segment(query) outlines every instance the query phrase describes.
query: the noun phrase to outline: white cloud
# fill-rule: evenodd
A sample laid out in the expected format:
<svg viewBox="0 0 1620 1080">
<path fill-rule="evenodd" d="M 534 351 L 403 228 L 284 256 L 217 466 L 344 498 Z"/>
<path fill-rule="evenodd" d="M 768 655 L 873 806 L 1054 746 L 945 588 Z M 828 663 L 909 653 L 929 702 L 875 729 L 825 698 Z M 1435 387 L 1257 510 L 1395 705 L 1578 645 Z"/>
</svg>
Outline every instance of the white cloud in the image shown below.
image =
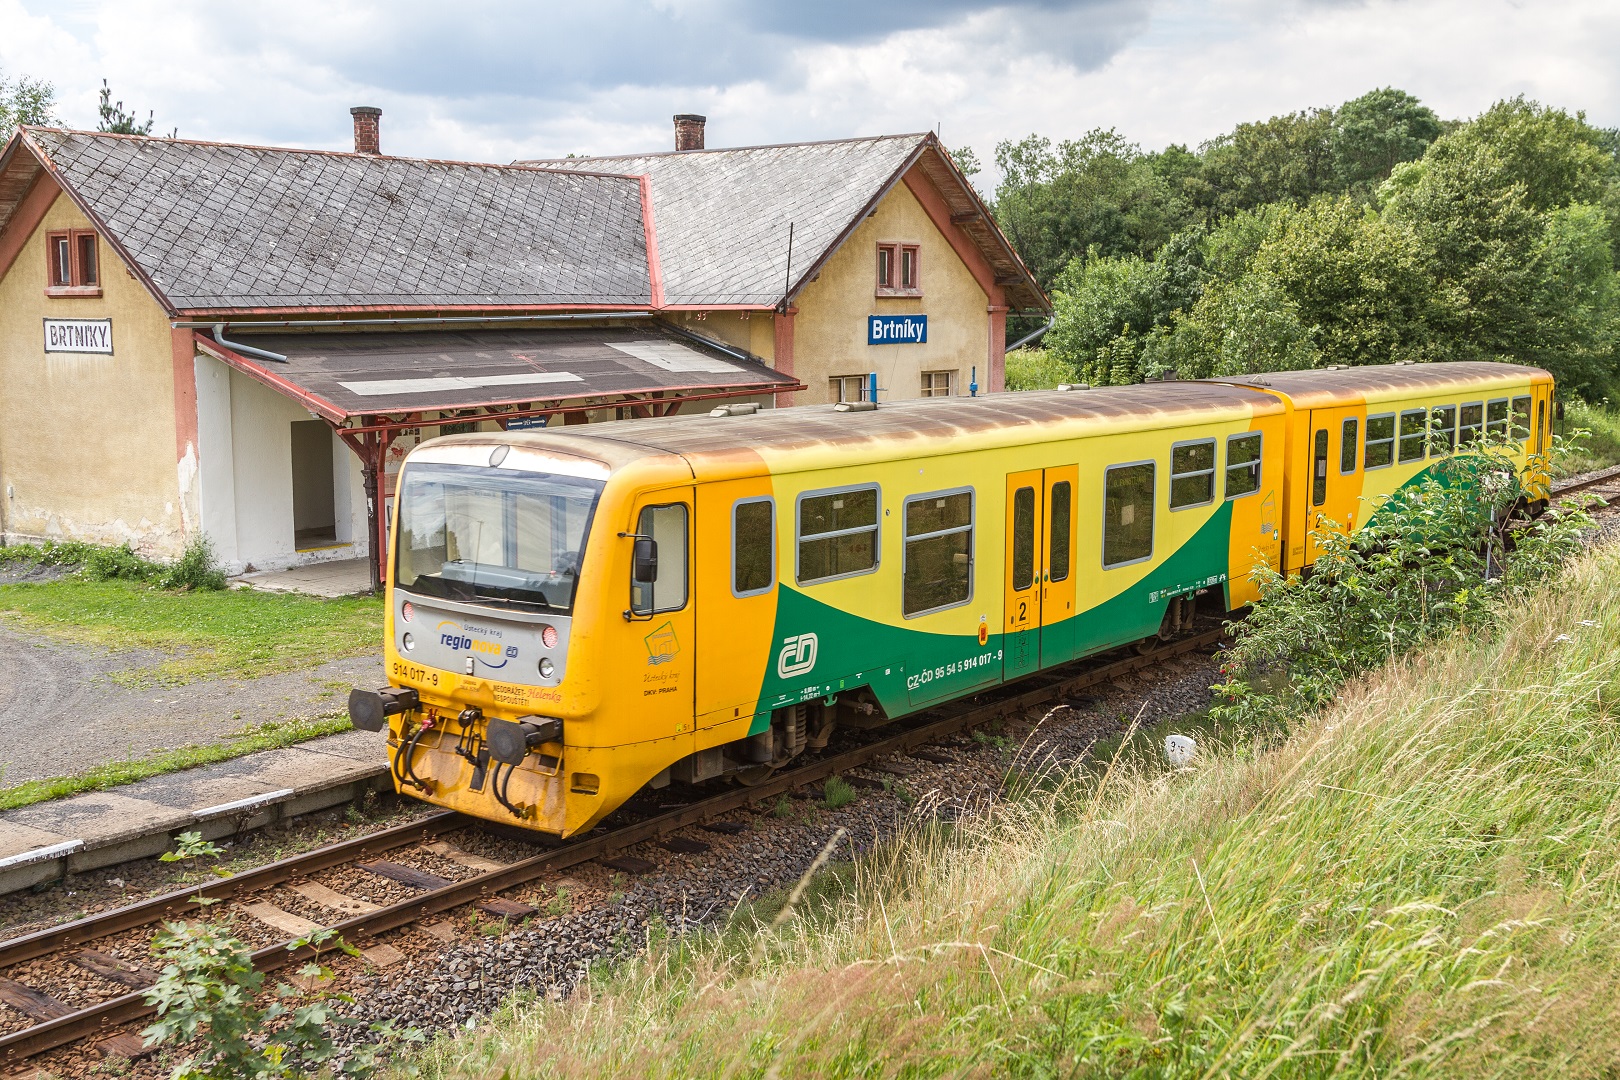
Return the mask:
<svg viewBox="0 0 1620 1080">
<path fill-rule="evenodd" d="M 1596 124 L 1620 124 L 1620 7 L 1604 0 L 1538 5 L 1497 0 L 1232 0 L 1216 5 L 1190 0 L 970 0 L 800 5 L 793 12 L 744 0 L 611 0 L 536 9 L 499 0 L 465 0 L 459 5 L 332 0 L 226 5 L 198 0 L 88 0 L 72 4 L 0 0 L 0 68 L 54 81 L 66 123 L 93 127 L 101 77 L 131 109 L 155 111 L 160 131 L 178 125 L 183 136 L 330 148 L 349 145 L 351 104 L 383 107 L 383 145 L 388 152 L 476 160 L 662 149 L 671 143 L 670 113 L 707 112 L 710 145 L 737 145 L 942 127 L 948 145 L 972 145 L 987 163 L 998 140 L 1037 132 L 1061 139 L 1107 125 L 1153 149 L 1171 141 L 1196 144 L 1245 120 L 1341 102 L 1382 84 L 1411 91 L 1445 116 L 1472 116 L 1500 97 L 1521 93 L 1567 108 L 1584 108 Z"/>
</svg>

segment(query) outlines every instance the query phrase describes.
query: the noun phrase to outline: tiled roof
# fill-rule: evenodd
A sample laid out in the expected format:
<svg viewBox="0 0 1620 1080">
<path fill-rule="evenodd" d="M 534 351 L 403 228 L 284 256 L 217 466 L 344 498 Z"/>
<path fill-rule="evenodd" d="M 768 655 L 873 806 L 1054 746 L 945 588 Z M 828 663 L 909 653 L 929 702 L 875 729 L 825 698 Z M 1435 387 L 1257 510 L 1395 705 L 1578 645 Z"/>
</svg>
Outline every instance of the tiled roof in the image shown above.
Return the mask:
<svg viewBox="0 0 1620 1080">
<path fill-rule="evenodd" d="M 666 305 L 770 305 L 782 301 L 788 278 L 787 250 L 789 223 L 793 223 L 793 284 L 857 222 L 857 216 L 913 158 L 929 136 L 916 134 L 799 144 L 606 158 L 580 158 L 526 163 L 561 168 L 649 176 Z"/>
<path fill-rule="evenodd" d="M 83 201 L 176 309 L 384 306 L 645 305 L 652 301 L 638 180 L 524 168 L 266 148 L 31 128 L 24 135 L 62 181 Z"/>
</svg>

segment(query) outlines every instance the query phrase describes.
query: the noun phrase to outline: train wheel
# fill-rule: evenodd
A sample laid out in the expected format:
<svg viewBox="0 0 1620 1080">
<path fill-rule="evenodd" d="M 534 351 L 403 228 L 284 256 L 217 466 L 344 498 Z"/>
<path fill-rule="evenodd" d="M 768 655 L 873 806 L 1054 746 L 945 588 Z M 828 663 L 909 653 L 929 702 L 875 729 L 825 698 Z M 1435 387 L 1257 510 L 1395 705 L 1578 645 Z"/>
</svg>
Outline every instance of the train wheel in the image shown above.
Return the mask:
<svg viewBox="0 0 1620 1080">
<path fill-rule="evenodd" d="M 733 774 L 739 783 L 745 786 L 756 786 L 765 782 L 776 772 L 777 766 L 768 764 L 747 767 L 739 770 Z"/>
</svg>

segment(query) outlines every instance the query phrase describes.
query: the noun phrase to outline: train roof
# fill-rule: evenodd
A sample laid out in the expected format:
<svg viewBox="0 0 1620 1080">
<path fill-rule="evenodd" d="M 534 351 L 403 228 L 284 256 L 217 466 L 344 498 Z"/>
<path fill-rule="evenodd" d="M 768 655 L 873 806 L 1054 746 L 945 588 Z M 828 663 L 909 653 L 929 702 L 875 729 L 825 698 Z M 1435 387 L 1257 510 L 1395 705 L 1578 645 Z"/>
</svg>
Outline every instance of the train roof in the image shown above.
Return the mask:
<svg viewBox="0 0 1620 1080">
<path fill-rule="evenodd" d="M 1444 362 L 1363 366 L 1261 373 L 1209 381 L 1262 388 L 1287 395 L 1298 409 L 1369 403 L 1450 389 L 1484 393 L 1493 388 L 1523 383 L 1527 378 L 1550 378 L 1550 374 L 1539 368 L 1492 362 Z"/>
<path fill-rule="evenodd" d="M 721 455 L 740 450 L 803 451 L 813 449 L 847 450 L 856 454 L 902 443 L 948 451 L 951 440 L 974 435 L 1001 446 L 1054 437 L 1053 425 L 1064 427 L 1062 437 L 1081 437 L 1128 423 L 1137 427 L 1172 427 L 1201 420 L 1281 412 L 1282 404 L 1271 394 L 1241 386 L 1185 381 L 1066 391 L 1023 391 L 972 397 L 943 397 L 884 402 L 875 410 L 840 411 L 833 405 L 806 406 L 734 416 L 688 415 L 658 419 L 613 421 L 557 432 L 513 433 L 505 437 L 515 442 L 529 438 L 558 450 L 590 453 L 591 444 L 613 443 L 688 456 Z"/>
</svg>

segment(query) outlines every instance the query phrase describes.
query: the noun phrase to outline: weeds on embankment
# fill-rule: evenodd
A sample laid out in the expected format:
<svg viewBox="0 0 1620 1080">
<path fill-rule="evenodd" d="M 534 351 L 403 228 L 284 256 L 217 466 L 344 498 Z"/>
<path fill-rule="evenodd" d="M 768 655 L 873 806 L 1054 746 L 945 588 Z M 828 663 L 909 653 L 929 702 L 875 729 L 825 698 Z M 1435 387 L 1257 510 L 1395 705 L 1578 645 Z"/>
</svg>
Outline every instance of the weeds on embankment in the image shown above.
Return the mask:
<svg viewBox="0 0 1620 1080">
<path fill-rule="evenodd" d="M 950 828 L 920 825 L 783 923 L 670 942 L 563 1002 L 517 1005 L 478 1035 L 439 1044 L 420 1063 L 437 1076 L 980 1075 L 1327 1076 L 1594 1075 L 1620 1053 L 1620 805 L 1620 737 L 1612 707 L 1620 681 L 1620 551 L 1593 554 L 1501 617 L 1496 633 L 1463 632 L 1354 683 L 1267 753 L 1239 738 L 1202 750 L 1193 768 L 1169 772 L 1147 748 L 1048 782 L 1027 797 Z"/>
</svg>

